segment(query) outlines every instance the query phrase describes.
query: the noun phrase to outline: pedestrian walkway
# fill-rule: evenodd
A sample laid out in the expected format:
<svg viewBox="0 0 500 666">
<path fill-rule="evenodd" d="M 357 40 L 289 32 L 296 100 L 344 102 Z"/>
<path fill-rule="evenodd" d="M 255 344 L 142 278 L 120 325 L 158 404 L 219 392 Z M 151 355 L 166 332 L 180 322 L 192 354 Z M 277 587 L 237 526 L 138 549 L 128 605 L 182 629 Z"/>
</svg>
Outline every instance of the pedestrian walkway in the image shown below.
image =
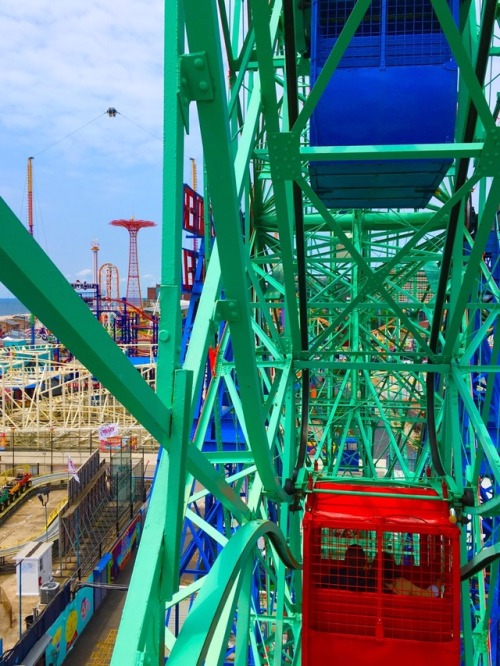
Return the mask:
<svg viewBox="0 0 500 666">
<path fill-rule="evenodd" d="M 87 625 L 64 662 L 64 666 L 109 666 L 111 659 L 126 596 L 126 592 L 119 590 L 109 590 L 106 597 L 97 611 Z M 121 586 L 129 583 L 132 573 L 135 557 L 135 553 L 116 583 Z"/>
<path fill-rule="evenodd" d="M 116 628 L 109 631 L 109 632 L 105 640 L 97 644 L 95 649 L 92 653 L 88 662 L 89 666 L 108 666 L 111 661 L 113 650 L 115 644 L 118 631 Z"/>
</svg>

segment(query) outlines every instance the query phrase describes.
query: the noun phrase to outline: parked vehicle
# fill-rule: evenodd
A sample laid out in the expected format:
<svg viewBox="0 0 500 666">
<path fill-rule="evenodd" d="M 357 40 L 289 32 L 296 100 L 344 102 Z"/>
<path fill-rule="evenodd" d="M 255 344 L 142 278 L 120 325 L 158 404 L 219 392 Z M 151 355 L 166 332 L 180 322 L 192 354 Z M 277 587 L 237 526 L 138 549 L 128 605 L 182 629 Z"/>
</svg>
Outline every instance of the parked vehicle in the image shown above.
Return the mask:
<svg viewBox="0 0 500 666">
<path fill-rule="evenodd" d="M 2 512 L 11 502 L 11 496 L 8 487 L 4 487 L 0 489 L 0 512 Z"/>
<path fill-rule="evenodd" d="M 22 472 L 18 472 L 15 478 L 10 481 L 6 484 L 5 488 L 7 488 L 11 498 L 11 500 L 15 499 L 27 490 L 32 485 L 31 474 Z"/>
</svg>

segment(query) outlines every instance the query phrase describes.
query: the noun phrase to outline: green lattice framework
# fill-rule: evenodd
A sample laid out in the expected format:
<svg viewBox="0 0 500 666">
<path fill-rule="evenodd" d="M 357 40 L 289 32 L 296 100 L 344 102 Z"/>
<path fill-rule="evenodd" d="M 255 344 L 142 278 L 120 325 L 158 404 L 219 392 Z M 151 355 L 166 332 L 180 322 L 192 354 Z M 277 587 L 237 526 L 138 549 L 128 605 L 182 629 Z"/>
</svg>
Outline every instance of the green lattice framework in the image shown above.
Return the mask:
<svg viewBox="0 0 500 666">
<path fill-rule="evenodd" d="M 493 60 L 496 4 L 462 4 L 458 31 L 443 0 L 432 2 L 460 68 L 457 140 L 449 145 L 310 148 L 307 143 L 308 120 L 321 92 L 321 81 L 309 92 L 307 59 L 292 54 L 298 77 L 299 115 L 290 128 L 284 26 L 294 11 L 297 52 L 301 52 L 308 19 L 295 0 L 283 8 L 282 2 L 173 1 L 165 3 L 165 119 L 164 213 L 157 392 L 151 390 L 3 202 L 1 206 L 0 279 L 56 334 L 164 447 L 112 664 L 159 664 L 166 644 L 171 664 L 221 663 L 229 643 L 235 647 L 234 664 L 248 664 L 250 652 L 255 663 L 300 663 L 301 599 L 301 494 L 312 467 L 331 476 L 350 475 L 415 482 L 427 473 L 446 482 L 459 513 L 466 488 L 476 497 L 481 461 L 486 458 L 494 484 L 500 481 L 500 458 L 486 426 L 498 365 L 471 366 L 472 359 L 486 337 L 497 357 L 498 290 L 482 257 L 496 214 L 500 193 L 500 143 L 492 81 L 478 80 L 478 55 L 486 43 Z M 307 183 L 307 159 L 388 159 L 445 156 L 456 160 L 431 205 L 419 211 L 327 211 Z M 216 234 L 186 360 L 180 367 L 180 272 L 184 143 L 190 110 L 197 110 L 206 172 L 205 197 L 212 210 Z M 180 536 L 185 515 L 223 549 L 207 576 L 179 587 Z M 465 664 L 487 664 L 487 626 L 492 610 L 480 572 L 476 612 L 470 615 L 469 582 L 463 586 Z M 222 387 L 230 398 L 233 417 L 244 436 L 239 452 L 200 452 L 211 416 L 217 419 L 217 398 Z M 479 561 L 483 555 L 481 521 L 497 514 L 498 498 L 466 509 L 470 521 L 461 546 L 465 563 L 469 549 Z M 425 374 L 431 365 L 435 381 L 434 407 L 439 456 L 443 469 L 436 469 L 425 432 L 429 420 Z M 217 359 L 194 439 L 190 438 L 195 403 L 203 382 L 208 348 L 217 346 Z M 225 506 L 225 532 L 216 532 L 195 509 L 208 492 Z M 370 3 L 360 0 L 324 71 L 331 73 Z M 185 606 L 194 596 L 196 600 L 178 637 L 164 627 L 165 604 Z M 308 457 L 296 476 L 297 501 L 283 490 L 296 465 L 301 437 L 308 440 Z M 486 398 L 480 411 L 471 394 L 472 372 L 483 372 Z M 294 197 L 300 191 L 304 204 L 304 236 L 295 237 Z M 308 417 L 301 431 L 301 385 L 308 372 Z M 473 238 L 468 230 L 470 197 L 473 190 L 479 220 Z M 263 573 L 258 605 L 250 590 L 256 564 Z M 355 439 L 361 464 L 346 471 L 344 462 Z M 480 278 L 493 296 L 489 304 L 478 298 Z M 444 254 L 452 258 L 449 274 L 440 278 Z M 445 250 L 450 227 L 457 227 L 452 248 Z M 298 284 L 305 278 L 301 313 L 298 307 Z M 496 587 L 498 564 L 491 564 L 490 584 Z M 461 409 L 467 413 L 469 428 L 461 427 Z M 482 325 L 476 331 L 472 323 L 479 311 Z M 459 177 L 460 167 L 469 164 L 465 179 Z M 303 240 L 304 262 L 296 252 Z"/>
</svg>

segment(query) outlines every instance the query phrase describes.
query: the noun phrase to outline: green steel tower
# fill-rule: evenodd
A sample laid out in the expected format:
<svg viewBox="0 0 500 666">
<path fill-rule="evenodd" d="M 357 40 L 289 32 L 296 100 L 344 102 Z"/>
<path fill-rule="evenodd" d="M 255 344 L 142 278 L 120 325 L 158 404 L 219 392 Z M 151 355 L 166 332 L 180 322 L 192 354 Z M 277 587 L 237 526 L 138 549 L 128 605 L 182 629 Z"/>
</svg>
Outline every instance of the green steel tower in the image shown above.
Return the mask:
<svg viewBox="0 0 500 666">
<path fill-rule="evenodd" d="M 496 2 L 421 2 L 412 10 L 402 2 L 302 0 L 174 0 L 165 3 L 164 196 L 157 386 L 153 393 L 9 209 L 1 202 L 0 280 L 49 327 L 157 440 L 163 450 L 112 661 L 113 666 L 148 664 L 223 664 L 228 654 L 235 665 L 302 663 L 302 528 L 306 497 L 315 478 L 383 483 L 408 488 L 431 482 L 444 489 L 461 528 L 461 622 L 463 664 L 489 665 L 498 622 L 494 600 L 498 588 L 499 388 L 499 260 L 497 211 L 500 199 L 500 134 L 494 72 L 498 30 Z M 207 253 L 203 287 L 185 356 L 181 354 L 182 324 L 180 306 L 184 146 L 186 133 L 199 130 L 203 150 Z M 215 555 L 204 575 L 190 577 L 181 570 L 181 540 L 186 519 L 196 526 L 197 538 L 212 543 Z M 202 509 L 208 496 L 221 505 L 223 519 L 216 528 Z M 229 414 L 238 436 L 237 446 L 227 446 L 221 420 Z M 164 619 L 174 608 L 184 618 L 178 630 Z M 215 423 L 215 447 L 204 447 L 210 425 Z"/>
</svg>

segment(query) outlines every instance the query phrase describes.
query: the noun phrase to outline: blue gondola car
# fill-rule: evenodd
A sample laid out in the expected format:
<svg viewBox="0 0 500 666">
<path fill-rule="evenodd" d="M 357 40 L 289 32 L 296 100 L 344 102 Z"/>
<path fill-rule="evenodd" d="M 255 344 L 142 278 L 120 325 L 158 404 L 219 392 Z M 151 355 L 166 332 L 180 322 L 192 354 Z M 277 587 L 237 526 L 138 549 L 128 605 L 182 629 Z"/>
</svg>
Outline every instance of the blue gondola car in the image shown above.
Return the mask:
<svg viewBox="0 0 500 666">
<path fill-rule="evenodd" d="M 446 39 L 429 0 L 373 0 L 322 96 L 311 119 L 310 142 L 312 146 L 329 146 L 446 143 L 454 140 L 457 99 L 457 68 Z M 312 162 L 310 166 L 311 185 L 326 206 L 332 208 L 418 208 L 426 206 L 452 163 L 450 159 L 405 160 L 350 162 Z M 311 86 L 315 82 L 339 36 L 354 5 L 354 0 L 314 0 L 312 15 L 311 62 Z M 457 16 L 457 0 L 449 0 L 452 13 Z"/>
</svg>

